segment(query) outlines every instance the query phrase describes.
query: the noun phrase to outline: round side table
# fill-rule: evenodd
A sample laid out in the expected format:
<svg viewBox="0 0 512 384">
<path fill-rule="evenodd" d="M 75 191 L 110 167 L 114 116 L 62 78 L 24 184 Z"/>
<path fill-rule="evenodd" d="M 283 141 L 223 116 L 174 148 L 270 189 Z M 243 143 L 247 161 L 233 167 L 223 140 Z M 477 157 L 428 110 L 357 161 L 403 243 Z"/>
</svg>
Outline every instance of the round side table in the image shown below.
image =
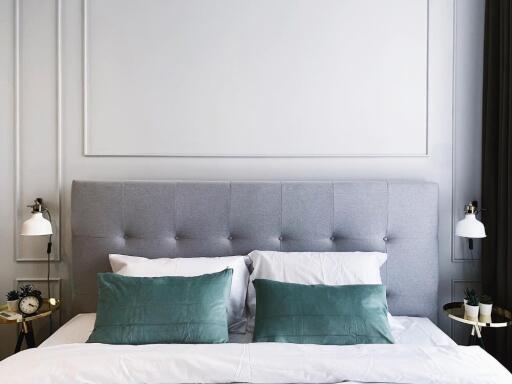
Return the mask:
<svg viewBox="0 0 512 384">
<path fill-rule="evenodd" d="M 60 308 L 60 300 L 52 299 L 44 299 L 41 307 L 36 314 L 29 316 L 23 316 L 19 313 L 15 319 L 7 319 L 1 315 L 5 314 L 7 311 L 7 305 L 0 306 L 0 325 L 7 324 L 19 324 L 21 325 L 15 349 L 15 353 L 20 351 L 23 341 L 26 340 L 27 348 L 34 348 L 35 346 L 34 332 L 33 331 L 32 322 L 38 319 L 44 318 L 49 316 Z"/>
<path fill-rule="evenodd" d="M 480 315 L 478 319 L 474 318 L 470 318 L 466 316 L 463 302 L 454 302 L 443 305 L 443 309 L 445 313 L 450 319 L 466 324 L 471 325 L 472 327 L 468 342 L 468 345 L 479 345 L 484 348 L 482 333 L 483 328 L 487 327 L 492 328 L 503 328 L 512 325 L 512 312 L 502 308 L 493 306 L 491 316 L 484 316 Z"/>
</svg>

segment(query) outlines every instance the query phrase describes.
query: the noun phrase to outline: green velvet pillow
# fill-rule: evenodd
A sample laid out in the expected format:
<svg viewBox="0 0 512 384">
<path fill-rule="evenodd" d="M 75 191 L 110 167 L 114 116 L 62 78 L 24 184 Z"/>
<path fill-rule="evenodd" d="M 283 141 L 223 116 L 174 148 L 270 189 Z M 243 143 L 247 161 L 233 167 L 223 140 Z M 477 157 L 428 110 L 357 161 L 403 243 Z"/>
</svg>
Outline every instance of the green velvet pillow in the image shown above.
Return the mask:
<svg viewBox="0 0 512 384">
<path fill-rule="evenodd" d="M 364 344 L 382 344 L 394 342 L 387 318 L 387 303 L 384 285 L 349 285 L 345 286 L 305 285 L 279 282 L 257 278 L 254 282 L 257 303 L 254 336 L 254 342 L 280 342 L 310 344 L 330 344 L 341 345 Z"/>
<path fill-rule="evenodd" d="M 224 343 L 228 341 L 228 329 L 227 306 L 231 287 L 232 269 L 227 269 L 221 272 L 193 277 L 128 277 L 111 273 L 99 273 L 97 277 L 99 295 L 96 320 L 94 329 L 87 342 L 92 343 L 120 344 L 185 343 Z"/>
</svg>

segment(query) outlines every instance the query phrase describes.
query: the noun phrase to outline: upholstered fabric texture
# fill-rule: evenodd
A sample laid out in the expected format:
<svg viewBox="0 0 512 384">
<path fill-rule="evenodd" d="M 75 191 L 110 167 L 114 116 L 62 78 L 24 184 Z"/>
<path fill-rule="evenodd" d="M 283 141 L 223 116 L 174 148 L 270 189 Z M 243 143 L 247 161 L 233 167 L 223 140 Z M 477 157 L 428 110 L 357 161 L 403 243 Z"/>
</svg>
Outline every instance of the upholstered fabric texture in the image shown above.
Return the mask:
<svg viewBox="0 0 512 384">
<path fill-rule="evenodd" d="M 96 308 L 96 273 L 110 271 L 108 254 L 114 253 L 152 258 L 171 257 L 205 257 L 247 254 L 255 249 L 283 251 L 375 251 L 387 253 L 388 259 L 381 271 L 383 284 L 387 286 L 389 311 L 395 315 L 425 316 L 437 323 L 438 299 L 438 186 L 429 182 L 366 181 L 350 181 L 320 182 L 189 182 L 155 181 L 119 182 L 75 181 L 72 188 L 73 313 L 94 312 Z"/>
<path fill-rule="evenodd" d="M 249 271 L 248 266 L 251 260 L 246 256 L 235 256 L 200 258 L 165 258 L 149 259 L 140 257 L 112 254 L 109 257 L 113 272 L 124 276 L 141 277 L 184 276 L 196 276 L 205 274 L 218 272 L 228 268 L 233 270 L 230 296 L 227 308 L 228 313 L 229 333 L 245 333 L 246 329 L 246 320 L 245 307 L 249 277 Z"/>
<path fill-rule="evenodd" d="M 254 342 L 282 342 L 306 344 L 329 344 L 342 345 L 365 344 L 383 344 L 394 343 L 387 319 L 387 308 L 385 287 L 381 285 L 355 285 L 343 286 L 309 285 L 286 283 L 263 279 L 256 279 L 254 283 L 257 299 L 256 319 L 254 333 Z"/>
<path fill-rule="evenodd" d="M 259 279 L 264 279 L 290 283 L 305 284 L 311 285 L 316 284 L 335 285 L 372 284 L 382 284 L 380 269 L 387 259 L 387 254 L 378 252 L 283 252 L 255 250 L 249 254 L 253 270 L 250 276 L 250 281 L 247 296 L 247 301 L 252 317 L 256 311 L 256 300 L 254 287 L 252 281 Z"/>
<path fill-rule="evenodd" d="M 95 327 L 87 342 L 92 343 L 120 344 L 189 343 L 222 343 L 228 341 L 228 328 L 227 305 L 231 285 L 232 269 L 227 269 L 221 272 L 193 277 L 128 277 L 111 273 L 101 273 L 97 276 L 99 297 Z"/>
</svg>

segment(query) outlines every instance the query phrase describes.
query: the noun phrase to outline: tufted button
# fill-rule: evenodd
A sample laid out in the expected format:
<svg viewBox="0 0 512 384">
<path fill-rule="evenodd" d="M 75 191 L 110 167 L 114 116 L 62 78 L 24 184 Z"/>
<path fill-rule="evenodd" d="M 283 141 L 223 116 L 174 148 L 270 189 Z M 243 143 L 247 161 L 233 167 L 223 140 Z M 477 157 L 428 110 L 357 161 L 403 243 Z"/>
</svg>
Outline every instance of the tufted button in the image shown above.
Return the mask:
<svg viewBox="0 0 512 384">
<path fill-rule="evenodd" d="M 330 239 L 332 241 L 336 240 L 335 239 L 335 236 L 331 236 Z"/>
<path fill-rule="evenodd" d="M 233 240 L 233 236 L 229 235 L 231 236 L 228 236 L 228 240 L 231 240 L 229 241 Z"/>
<path fill-rule="evenodd" d="M 279 236 L 278 240 L 279 238 L 279 241 L 283 241 L 283 236 Z"/>
<path fill-rule="evenodd" d="M 123 237 L 125 240 L 128 239 L 129 235 L 128 237 L 128 234 L 125 233 L 123 236 Z"/>
<path fill-rule="evenodd" d="M 387 242 L 388 241 L 388 237 L 386 236 L 384 236 L 383 239 L 384 242 Z"/>
</svg>

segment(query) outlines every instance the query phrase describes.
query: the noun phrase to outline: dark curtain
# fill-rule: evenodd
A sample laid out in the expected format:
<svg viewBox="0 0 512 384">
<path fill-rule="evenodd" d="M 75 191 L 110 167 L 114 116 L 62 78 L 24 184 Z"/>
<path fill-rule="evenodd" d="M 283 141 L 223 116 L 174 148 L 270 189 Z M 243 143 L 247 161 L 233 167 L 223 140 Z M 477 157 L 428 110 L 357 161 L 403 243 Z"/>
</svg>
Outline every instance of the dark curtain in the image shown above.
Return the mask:
<svg viewBox="0 0 512 384">
<path fill-rule="evenodd" d="M 512 309 L 512 103 L 512 13 L 511 0 L 486 0 L 485 29 L 483 104 L 482 207 L 486 209 L 482 216 L 488 237 L 482 242 L 482 275 L 483 291 L 493 295 L 495 305 Z M 512 329 L 484 330 L 487 349 L 504 365 L 512 371 Z"/>
</svg>

